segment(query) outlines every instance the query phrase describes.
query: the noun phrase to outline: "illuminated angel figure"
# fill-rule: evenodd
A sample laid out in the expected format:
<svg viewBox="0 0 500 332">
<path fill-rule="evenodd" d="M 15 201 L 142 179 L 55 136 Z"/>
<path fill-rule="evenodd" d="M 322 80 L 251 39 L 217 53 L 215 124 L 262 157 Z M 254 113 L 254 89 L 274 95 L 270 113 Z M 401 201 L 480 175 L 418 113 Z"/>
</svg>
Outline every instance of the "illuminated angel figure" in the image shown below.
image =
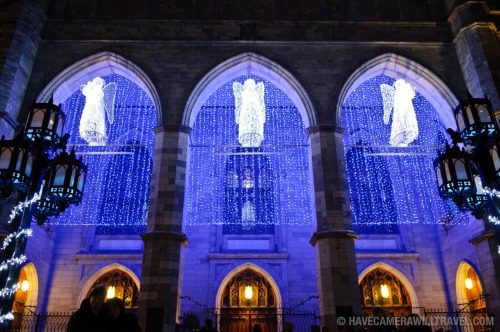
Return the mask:
<svg viewBox="0 0 500 332">
<path fill-rule="evenodd" d="M 256 84 L 253 79 L 247 79 L 243 85 L 238 82 L 233 82 L 233 90 L 235 98 L 235 122 L 239 125 L 238 140 L 243 147 L 259 147 L 264 138 L 264 125 L 266 118 L 264 99 L 264 83 L 262 82 Z"/>
<path fill-rule="evenodd" d="M 385 84 L 381 84 L 380 88 L 382 92 L 384 112 L 383 119 L 385 124 L 389 124 L 391 113 L 393 113 L 390 139 L 389 144 L 393 146 L 406 146 L 415 140 L 418 136 L 418 125 L 414 108 L 411 100 L 415 97 L 415 90 L 410 84 L 399 78 L 392 86 Z"/>
<path fill-rule="evenodd" d="M 97 77 L 81 87 L 82 94 L 86 97 L 86 100 L 80 121 L 79 133 L 81 137 L 91 145 L 102 145 L 107 142 L 105 113 L 107 113 L 108 121 L 112 124 L 114 121 L 114 103 L 117 87 L 116 83 L 110 83 L 106 85 L 104 79 Z"/>
</svg>

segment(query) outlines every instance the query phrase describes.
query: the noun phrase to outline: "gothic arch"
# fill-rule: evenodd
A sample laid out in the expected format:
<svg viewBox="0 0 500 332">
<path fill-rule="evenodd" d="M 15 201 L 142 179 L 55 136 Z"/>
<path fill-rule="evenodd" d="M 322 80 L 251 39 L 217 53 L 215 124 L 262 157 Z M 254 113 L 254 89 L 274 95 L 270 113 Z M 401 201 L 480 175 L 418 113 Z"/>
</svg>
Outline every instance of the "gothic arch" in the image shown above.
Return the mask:
<svg viewBox="0 0 500 332">
<path fill-rule="evenodd" d="M 22 267 L 26 274 L 27 279 L 29 282 L 29 286 L 26 299 L 25 306 L 32 307 L 36 307 L 37 305 L 38 293 L 39 289 L 38 276 L 35 266 L 33 262 L 29 262 Z"/>
<path fill-rule="evenodd" d="M 211 94 L 224 84 L 233 79 L 245 74 L 252 74 L 263 78 L 280 88 L 291 100 L 300 112 L 303 121 L 306 128 L 316 125 L 316 116 L 311 102 L 305 90 L 299 82 L 285 69 L 276 63 L 264 57 L 251 52 L 246 52 L 229 59 L 223 62 L 206 74 L 198 83 L 189 97 L 184 110 L 182 124 L 192 128 L 198 113 L 202 106 Z"/>
<path fill-rule="evenodd" d="M 81 289 L 77 304 L 80 304 L 85 298 L 93 284 L 103 275 L 116 269 L 120 270 L 124 272 L 130 276 L 140 291 L 140 280 L 132 270 L 128 268 L 123 265 L 117 263 L 113 263 L 102 268 L 89 277 Z"/>
<path fill-rule="evenodd" d="M 470 263 L 466 261 L 461 261 L 458 267 L 456 275 L 455 284 L 457 299 L 457 303 L 461 308 L 465 304 L 469 302 L 469 299 L 467 295 L 467 291 L 465 287 L 465 280 L 467 276 L 470 269 L 472 269 L 478 278 L 477 282 L 479 287 L 482 293 L 482 281 L 477 269 Z"/>
<path fill-rule="evenodd" d="M 392 53 L 386 53 L 372 59 L 367 62 L 354 71 L 344 85 L 339 96 L 336 115 L 337 114 L 336 122 L 340 127 L 342 114 L 342 107 L 346 98 L 362 83 L 378 75 L 386 75 L 395 79 L 403 79 L 415 87 L 419 93 L 429 101 L 441 117 L 445 128 L 449 128 L 456 129 L 456 122 L 452 111 L 459 102 L 445 83 L 429 70 L 416 62 L 403 56 Z"/>
<path fill-rule="evenodd" d="M 37 97 L 37 102 L 48 102 L 52 95 L 56 105 L 66 100 L 83 85 L 97 76 L 105 76 L 111 74 L 117 74 L 126 78 L 138 85 L 148 96 L 154 102 L 157 113 L 157 125 L 162 123 L 162 115 L 160 99 L 155 87 L 150 79 L 142 69 L 131 61 L 117 54 L 107 51 L 92 55 L 81 60 L 68 67 L 60 73 L 53 79 L 49 83 Z"/>
<path fill-rule="evenodd" d="M 386 263 L 382 262 L 377 262 L 367 267 L 359 274 L 358 279 L 358 283 L 359 285 L 362 281 L 368 274 L 376 269 L 382 269 L 389 272 L 397 278 L 403 285 L 406 289 L 411 300 L 412 308 L 418 308 L 420 307 L 417 295 L 412 285 L 406 276 L 396 268 Z"/>
<path fill-rule="evenodd" d="M 238 274 L 248 269 L 252 270 L 262 275 L 267 281 L 272 288 L 276 297 L 276 308 L 282 308 L 282 299 L 280 290 L 278 285 L 274 279 L 267 271 L 260 267 L 254 264 L 250 263 L 246 263 L 237 267 L 228 273 L 221 282 L 218 288 L 215 300 L 215 308 L 220 309 L 222 301 L 223 294 L 226 287 L 231 280 Z"/>
</svg>

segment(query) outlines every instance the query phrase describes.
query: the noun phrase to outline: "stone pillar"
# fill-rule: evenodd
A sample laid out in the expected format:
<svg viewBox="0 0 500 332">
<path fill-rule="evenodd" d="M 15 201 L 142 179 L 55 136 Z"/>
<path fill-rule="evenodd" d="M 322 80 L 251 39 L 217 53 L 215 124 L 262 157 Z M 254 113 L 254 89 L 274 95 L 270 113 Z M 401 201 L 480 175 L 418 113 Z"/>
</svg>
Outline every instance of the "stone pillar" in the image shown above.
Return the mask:
<svg viewBox="0 0 500 332">
<path fill-rule="evenodd" d="M 154 157 L 147 231 L 142 237 L 144 241 L 144 249 L 138 310 L 140 322 L 144 331 L 153 332 L 174 332 L 179 317 L 182 267 L 182 245 L 187 245 L 187 238 L 182 232 L 182 223 L 189 128 L 176 126 L 155 128 L 156 141 Z"/>
<path fill-rule="evenodd" d="M 452 29 L 455 36 L 454 41 L 456 48 L 457 54 L 462 70 L 466 87 L 473 97 L 479 98 L 486 95 L 491 101 L 495 110 L 500 110 L 500 63 L 498 60 L 498 54 L 500 54 L 500 40 L 497 31 L 500 27 L 493 22 L 498 21 L 498 14 L 494 18 L 495 13 L 488 11 L 488 7 L 483 3 L 475 1 L 468 1 L 454 8 L 449 18 Z M 460 98 L 465 99 L 465 94 Z"/>
<path fill-rule="evenodd" d="M 361 312 L 360 298 L 354 242 L 357 236 L 352 230 L 345 164 L 344 159 L 342 137 L 343 130 L 341 128 L 320 126 L 309 129 L 312 159 L 312 169 L 315 192 L 317 223 L 317 228 L 310 241 L 316 249 L 316 264 L 321 326 L 327 326 L 330 331 L 336 331 L 343 328 L 337 322 L 337 317 L 347 317 Z"/>
<path fill-rule="evenodd" d="M 15 120 L 19 113 L 27 86 L 38 49 L 42 29 L 45 18 L 45 12 L 48 1 L 44 0 L 37 1 L 33 0 L 26 1 L 11 1 L 2 7 L 2 19 L 0 39 L 0 136 L 12 137 L 16 128 L 17 124 Z"/>
<path fill-rule="evenodd" d="M 495 315 L 495 320 L 499 320 L 498 314 L 500 311 L 500 255 L 498 252 L 498 242 L 494 231 L 490 230 L 486 230 L 469 241 L 476 249 L 483 289 L 483 293 L 485 297 L 488 312 Z M 495 321 L 494 331 L 500 331 L 500 323 Z"/>
</svg>

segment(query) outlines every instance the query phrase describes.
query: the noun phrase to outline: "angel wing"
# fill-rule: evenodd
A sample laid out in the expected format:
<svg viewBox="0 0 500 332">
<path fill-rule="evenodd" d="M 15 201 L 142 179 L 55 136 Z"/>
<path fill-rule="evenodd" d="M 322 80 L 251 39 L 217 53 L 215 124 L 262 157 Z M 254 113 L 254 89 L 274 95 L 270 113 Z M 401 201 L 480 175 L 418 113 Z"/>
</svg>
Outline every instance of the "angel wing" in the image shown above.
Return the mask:
<svg viewBox="0 0 500 332">
<path fill-rule="evenodd" d="M 233 91 L 235 98 L 235 121 L 238 125 L 239 123 L 239 117 L 242 104 L 242 93 L 244 89 L 244 87 L 241 83 L 237 82 L 233 82 Z"/>
<path fill-rule="evenodd" d="M 264 83 L 262 82 L 258 82 L 260 83 L 256 84 L 256 90 L 259 96 L 259 104 L 264 106 L 265 105 L 264 100 Z M 265 113 L 265 109 L 263 109 L 259 114 L 259 118 L 262 124 L 264 124 L 266 120 Z"/>
<path fill-rule="evenodd" d="M 394 106 L 394 102 L 395 88 L 389 85 L 385 84 L 381 84 L 380 88 L 382 95 L 383 105 L 384 111 L 383 120 L 385 124 L 389 123 L 390 116 Z"/>
<path fill-rule="evenodd" d="M 112 82 L 103 87 L 103 92 L 104 96 L 103 98 L 104 106 L 106 110 L 108 121 L 112 124 L 114 121 L 114 107 L 115 99 L 117 88 L 117 84 Z"/>
</svg>

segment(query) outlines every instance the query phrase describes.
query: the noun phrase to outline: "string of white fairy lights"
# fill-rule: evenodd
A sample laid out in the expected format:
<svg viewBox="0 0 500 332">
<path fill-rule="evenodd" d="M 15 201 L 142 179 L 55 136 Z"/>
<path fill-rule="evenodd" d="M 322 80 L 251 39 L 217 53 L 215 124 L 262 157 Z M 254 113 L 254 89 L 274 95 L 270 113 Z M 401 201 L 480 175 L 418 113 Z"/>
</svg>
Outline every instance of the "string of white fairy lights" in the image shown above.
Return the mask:
<svg viewBox="0 0 500 332">
<path fill-rule="evenodd" d="M 483 187 L 483 191 L 489 195 L 493 197 L 494 196 L 498 198 L 500 198 L 500 191 L 498 191 L 498 190 L 486 187 Z M 497 226 L 500 226 L 500 220 L 499 218 L 495 216 L 490 214 L 488 217 L 488 221 L 494 223 L 496 227 Z M 498 252 L 500 255 L 500 246 L 498 246 Z"/>
<path fill-rule="evenodd" d="M 40 192 L 34 194 L 32 198 L 24 202 L 21 202 L 13 208 L 9 216 L 8 224 L 12 223 L 18 214 L 22 212 L 25 208 L 29 207 L 40 199 L 43 186 L 42 182 Z M 1 250 L 5 250 L 14 239 L 16 240 L 23 236 L 32 236 L 32 229 L 19 229 L 19 230 L 9 234 L 4 240 Z M 26 255 L 21 255 L 15 258 L 15 251 L 12 257 L 0 263 L 0 271 L 6 270 L 10 267 L 18 266 L 24 263 L 27 259 Z M 0 297 L 2 298 L 9 297 L 16 293 L 20 286 L 20 283 L 16 283 L 11 287 L 7 287 L 0 289 Z M 7 320 L 13 320 L 14 318 L 12 311 L 8 312 L 8 313 L 0 315 L 0 324 Z"/>
</svg>

